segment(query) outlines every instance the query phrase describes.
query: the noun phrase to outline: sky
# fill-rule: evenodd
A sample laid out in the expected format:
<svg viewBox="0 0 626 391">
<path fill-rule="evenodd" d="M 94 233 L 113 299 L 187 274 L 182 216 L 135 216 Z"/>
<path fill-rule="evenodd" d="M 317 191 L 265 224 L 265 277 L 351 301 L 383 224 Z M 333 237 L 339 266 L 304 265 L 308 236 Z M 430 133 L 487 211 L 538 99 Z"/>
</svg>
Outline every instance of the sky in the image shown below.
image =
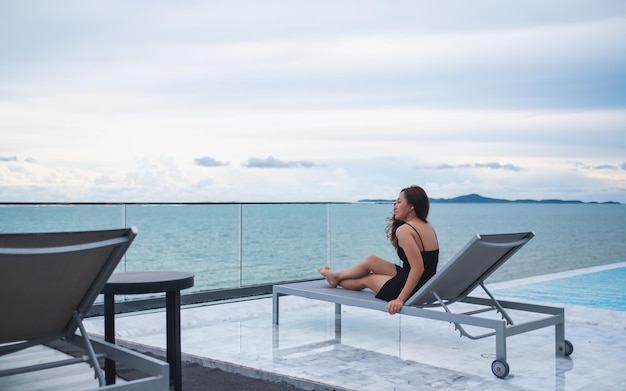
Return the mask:
<svg viewBox="0 0 626 391">
<path fill-rule="evenodd" d="M 626 203 L 626 2 L 599 0 L 454 1 L 282 0 L 189 0 L 185 1 L 145 0 L 70 1 L 4 0 L 0 3 L 0 202 L 351 202 L 369 198 L 395 199 L 403 187 L 420 184 L 432 198 L 450 198 L 473 193 L 504 199 L 558 199 Z"/>
</svg>

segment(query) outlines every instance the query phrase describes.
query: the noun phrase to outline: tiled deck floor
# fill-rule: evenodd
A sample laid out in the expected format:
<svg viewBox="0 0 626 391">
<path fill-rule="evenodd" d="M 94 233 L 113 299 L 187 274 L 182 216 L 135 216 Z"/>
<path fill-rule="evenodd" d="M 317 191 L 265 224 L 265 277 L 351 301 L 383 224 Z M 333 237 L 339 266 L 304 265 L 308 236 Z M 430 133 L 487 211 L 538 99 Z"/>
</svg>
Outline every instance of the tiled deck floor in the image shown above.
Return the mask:
<svg viewBox="0 0 626 391">
<path fill-rule="evenodd" d="M 508 338 L 507 357 L 512 372 L 504 381 L 493 376 L 490 367 L 495 351 L 494 337 L 475 341 L 459 337 L 453 326 L 444 322 L 420 319 L 407 316 L 390 316 L 380 312 L 344 306 L 341 341 L 335 340 L 334 305 L 295 297 L 282 297 L 281 302 L 281 321 L 279 326 L 272 325 L 272 299 L 264 298 L 215 304 L 184 307 L 182 311 L 182 346 L 184 359 L 205 365 L 268 380 L 283 381 L 307 390 L 429 390 L 433 389 L 458 390 L 478 389 L 483 390 L 626 390 L 626 311 L 615 311 L 579 306 L 556 304 L 566 308 L 566 338 L 574 344 L 574 352 L 570 358 L 557 357 L 554 352 L 554 327 L 547 328 Z M 116 316 L 116 330 L 119 343 L 143 351 L 163 350 L 165 346 L 165 311 L 152 311 Z M 87 318 L 85 324 L 90 334 L 103 335 L 103 318 Z M 512 284 L 488 285 L 493 293 Z"/>
<path fill-rule="evenodd" d="M 495 344 L 493 337 L 475 341 L 459 337 L 453 326 L 447 323 L 404 316 L 390 316 L 380 312 L 344 306 L 341 342 L 334 338 L 334 305 L 293 297 L 282 297 L 281 302 L 281 321 L 279 326 L 271 325 L 272 299 L 266 298 L 184 308 L 182 312 L 182 345 L 184 359 L 260 378 L 285 381 L 304 389 L 343 389 L 364 391 L 445 389 L 450 390 L 582 390 L 587 389 L 626 390 L 626 312 L 566 305 L 566 338 L 574 344 L 574 353 L 570 358 L 556 357 L 553 327 L 508 338 L 507 358 L 512 371 L 504 381 L 493 376 L 490 366 L 494 358 Z M 116 323 L 118 338 L 128 346 L 148 350 L 165 347 L 165 320 L 164 311 L 118 316 Z M 103 334 L 102 318 L 90 318 L 86 325 L 90 333 Z"/>
</svg>

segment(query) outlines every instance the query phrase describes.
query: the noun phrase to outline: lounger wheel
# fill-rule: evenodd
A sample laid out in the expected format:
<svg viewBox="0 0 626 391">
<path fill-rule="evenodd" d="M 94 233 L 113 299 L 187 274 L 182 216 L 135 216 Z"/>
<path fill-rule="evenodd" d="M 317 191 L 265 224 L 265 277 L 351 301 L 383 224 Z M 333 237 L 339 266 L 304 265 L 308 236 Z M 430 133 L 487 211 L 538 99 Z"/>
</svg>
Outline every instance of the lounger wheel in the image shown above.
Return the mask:
<svg viewBox="0 0 626 391">
<path fill-rule="evenodd" d="M 507 362 L 503 360 L 496 360 L 492 362 L 491 368 L 493 373 L 496 377 L 501 378 L 505 378 L 509 373 L 509 366 Z"/>
<path fill-rule="evenodd" d="M 566 357 L 571 355 L 573 352 L 574 348 L 572 343 L 568 340 L 564 340 L 564 354 Z"/>
</svg>

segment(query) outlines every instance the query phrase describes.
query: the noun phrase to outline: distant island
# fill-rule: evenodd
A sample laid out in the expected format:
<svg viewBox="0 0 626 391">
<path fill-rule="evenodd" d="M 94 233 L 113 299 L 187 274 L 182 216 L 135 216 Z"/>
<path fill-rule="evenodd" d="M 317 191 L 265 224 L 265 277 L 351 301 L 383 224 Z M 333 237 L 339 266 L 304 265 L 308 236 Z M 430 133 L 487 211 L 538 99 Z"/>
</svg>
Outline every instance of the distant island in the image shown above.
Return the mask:
<svg viewBox="0 0 626 391">
<path fill-rule="evenodd" d="M 500 199 L 484 197 L 477 194 L 470 194 L 447 199 L 445 198 L 430 198 L 430 203 L 500 203 L 545 204 L 621 204 L 618 202 L 611 201 L 603 202 L 585 202 L 577 200 L 561 200 L 557 199 L 535 200 L 528 199 L 512 200 Z M 396 200 L 374 199 L 364 199 L 357 201 L 360 202 L 387 203 L 393 203 Z"/>
</svg>

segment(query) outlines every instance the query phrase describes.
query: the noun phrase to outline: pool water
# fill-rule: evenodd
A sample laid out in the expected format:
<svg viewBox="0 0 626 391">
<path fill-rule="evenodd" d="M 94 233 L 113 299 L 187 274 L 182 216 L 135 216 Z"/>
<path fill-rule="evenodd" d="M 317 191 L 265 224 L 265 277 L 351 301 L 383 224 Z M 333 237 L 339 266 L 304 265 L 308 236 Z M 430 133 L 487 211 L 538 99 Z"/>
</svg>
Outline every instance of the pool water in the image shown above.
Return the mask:
<svg viewBox="0 0 626 391">
<path fill-rule="evenodd" d="M 535 301 L 568 304 L 622 311 L 626 311 L 626 266 L 607 270 L 587 273 L 579 275 L 532 283 L 517 287 L 496 289 L 497 296 L 511 296 Z"/>
</svg>

